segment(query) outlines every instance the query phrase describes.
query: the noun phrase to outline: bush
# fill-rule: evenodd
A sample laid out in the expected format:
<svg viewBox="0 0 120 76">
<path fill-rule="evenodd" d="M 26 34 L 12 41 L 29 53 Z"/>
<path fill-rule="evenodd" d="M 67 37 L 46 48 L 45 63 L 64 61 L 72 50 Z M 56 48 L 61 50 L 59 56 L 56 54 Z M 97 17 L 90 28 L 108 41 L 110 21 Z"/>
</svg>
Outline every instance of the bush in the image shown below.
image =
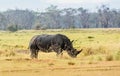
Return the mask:
<svg viewBox="0 0 120 76">
<path fill-rule="evenodd" d="M 95 38 L 92 36 L 88 36 L 88 40 L 89 39 Z"/>
<path fill-rule="evenodd" d="M 85 51 L 83 52 L 85 57 L 86 56 L 87 56 L 95 54 L 94 53 L 93 49 L 90 47 L 89 48 L 85 48 Z"/>
<path fill-rule="evenodd" d="M 44 25 L 45 26 L 38 24 L 36 24 L 34 28 L 36 29 L 34 30 L 46 30 L 48 27 Z"/>
<path fill-rule="evenodd" d="M 12 32 L 14 32 L 18 30 L 17 25 L 10 25 L 7 27 L 7 31 L 8 30 Z"/>
<path fill-rule="evenodd" d="M 97 53 L 102 54 L 108 54 L 109 53 L 109 49 L 107 47 L 103 46 L 99 46 L 96 50 Z"/>
<path fill-rule="evenodd" d="M 75 65 L 75 63 L 73 62 L 68 62 L 68 65 Z"/>
<path fill-rule="evenodd" d="M 107 55 L 106 57 L 106 61 L 112 61 L 113 59 L 113 55 Z"/>
<path fill-rule="evenodd" d="M 39 25 L 35 25 L 35 30 L 40 30 L 41 28 L 41 26 Z"/>
</svg>

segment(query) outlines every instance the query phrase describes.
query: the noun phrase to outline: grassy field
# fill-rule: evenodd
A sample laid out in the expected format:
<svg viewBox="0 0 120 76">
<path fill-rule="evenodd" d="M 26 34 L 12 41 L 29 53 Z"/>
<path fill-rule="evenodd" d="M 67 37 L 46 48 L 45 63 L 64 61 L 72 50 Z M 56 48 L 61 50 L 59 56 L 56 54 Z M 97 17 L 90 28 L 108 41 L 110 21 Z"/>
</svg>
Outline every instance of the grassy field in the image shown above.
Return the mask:
<svg viewBox="0 0 120 76">
<path fill-rule="evenodd" d="M 120 70 L 120 29 L 77 29 L 63 30 L 57 29 L 59 30 L 24 30 L 15 32 L 1 31 L 0 32 L 0 76 L 9 76 L 7 75 L 16 76 L 16 75 L 19 76 L 23 75 L 26 76 L 26 75 L 33 76 L 31 75 L 40 76 L 67 76 L 65 75 L 74 76 L 89 76 L 87 75 L 94 76 L 101 76 L 102 74 L 105 76 L 119 76 L 120 74 L 119 72 Z M 68 56 L 66 52 L 63 53 L 63 57 L 56 57 L 56 54 L 54 53 L 45 53 L 41 52 L 40 51 L 38 60 L 31 60 L 29 55 L 30 55 L 29 51 L 28 46 L 30 40 L 34 35 L 43 34 L 59 34 L 57 33 L 63 34 L 69 37 L 71 41 L 74 40 L 73 46 L 78 50 L 83 49 L 82 53 L 77 56 L 79 57 L 75 58 L 72 58 Z"/>
</svg>

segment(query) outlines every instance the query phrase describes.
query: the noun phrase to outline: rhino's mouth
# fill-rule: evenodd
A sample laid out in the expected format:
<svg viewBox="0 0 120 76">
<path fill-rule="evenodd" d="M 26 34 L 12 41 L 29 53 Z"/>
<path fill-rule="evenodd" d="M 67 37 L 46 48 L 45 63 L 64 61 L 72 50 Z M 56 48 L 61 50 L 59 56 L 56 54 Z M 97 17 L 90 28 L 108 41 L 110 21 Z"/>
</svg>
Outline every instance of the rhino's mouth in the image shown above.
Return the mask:
<svg viewBox="0 0 120 76">
<path fill-rule="evenodd" d="M 78 54 L 83 50 L 81 49 L 80 51 L 72 50 L 73 51 L 68 51 L 68 55 L 72 57 L 72 58 L 76 58 Z"/>
<path fill-rule="evenodd" d="M 70 57 L 75 58 L 76 58 L 77 54 L 76 55 L 74 51 L 69 51 L 67 52 Z"/>
</svg>

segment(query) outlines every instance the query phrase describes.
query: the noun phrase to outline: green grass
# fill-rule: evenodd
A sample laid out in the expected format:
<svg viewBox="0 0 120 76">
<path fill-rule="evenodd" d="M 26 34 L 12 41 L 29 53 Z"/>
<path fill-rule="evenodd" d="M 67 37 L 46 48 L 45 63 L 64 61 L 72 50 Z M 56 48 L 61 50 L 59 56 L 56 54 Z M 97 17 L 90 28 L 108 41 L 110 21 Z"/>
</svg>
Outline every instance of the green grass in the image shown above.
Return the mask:
<svg viewBox="0 0 120 76">
<path fill-rule="evenodd" d="M 83 61 L 84 59 L 101 60 L 120 60 L 119 52 L 120 50 L 120 29 L 72 29 L 68 30 L 64 29 L 65 30 L 23 30 L 15 32 L 1 31 L 0 32 L 0 56 L 17 56 L 17 55 L 16 51 L 21 50 L 29 51 L 27 50 L 30 39 L 35 35 L 42 34 L 56 34 L 60 33 L 65 35 L 69 37 L 71 41 L 74 40 L 74 42 L 73 44 L 75 48 L 79 50 L 82 49 L 83 49 L 83 52 L 77 57 L 80 58 L 82 57 Z"/>
</svg>

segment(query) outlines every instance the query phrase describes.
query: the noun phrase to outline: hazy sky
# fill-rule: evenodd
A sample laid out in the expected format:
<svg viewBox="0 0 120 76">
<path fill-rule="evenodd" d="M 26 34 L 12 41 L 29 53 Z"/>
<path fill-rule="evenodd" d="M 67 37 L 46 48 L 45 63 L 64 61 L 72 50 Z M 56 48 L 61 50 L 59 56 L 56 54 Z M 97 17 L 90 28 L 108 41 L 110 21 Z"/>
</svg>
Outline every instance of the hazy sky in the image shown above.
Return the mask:
<svg viewBox="0 0 120 76">
<path fill-rule="evenodd" d="M 60 8 L 67 8 L 71 7 L 75 8 L 82 7 L 89 9 L 91 11 L 97 10 L 96 9 L 96 8 L 103 4 L 105 4 L 111 8 L 120 9 L 120 0 L 0 0 L 0 11 L 6 11 L 8 9 L 28 9 L 38 11 L 36 10 L 40 11 L 44 11 L 44 9 L 51 5 L 57 5 L 59 9 Z"/>
</svg>

